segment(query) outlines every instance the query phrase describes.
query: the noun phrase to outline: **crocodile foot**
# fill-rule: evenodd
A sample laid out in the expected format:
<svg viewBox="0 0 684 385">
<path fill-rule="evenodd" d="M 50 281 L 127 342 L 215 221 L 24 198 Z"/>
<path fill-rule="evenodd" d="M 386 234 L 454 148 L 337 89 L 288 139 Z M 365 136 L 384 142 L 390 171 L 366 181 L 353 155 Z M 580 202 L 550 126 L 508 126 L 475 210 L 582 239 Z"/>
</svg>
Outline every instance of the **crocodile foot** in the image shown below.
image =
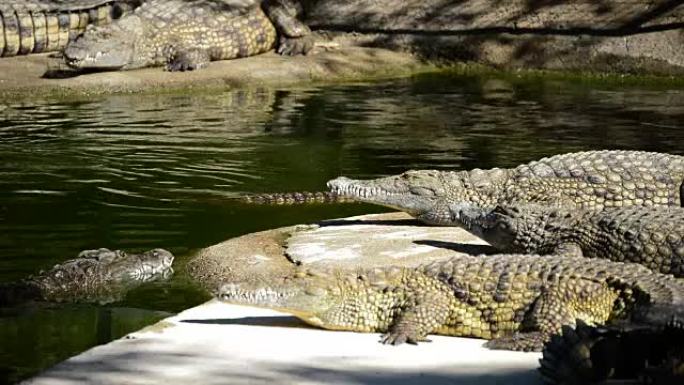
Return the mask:
<svg viewBox="0 0 684 385">
<path fill-rule="evenodd" d="M 306 55 L 314 48 L 315 38 L 310 34 L 305 36 L 291 38 L 293 37 L 280 36 L 279 43 L 276 52 L 281 55 L 286 56 Z"/>
</svg>

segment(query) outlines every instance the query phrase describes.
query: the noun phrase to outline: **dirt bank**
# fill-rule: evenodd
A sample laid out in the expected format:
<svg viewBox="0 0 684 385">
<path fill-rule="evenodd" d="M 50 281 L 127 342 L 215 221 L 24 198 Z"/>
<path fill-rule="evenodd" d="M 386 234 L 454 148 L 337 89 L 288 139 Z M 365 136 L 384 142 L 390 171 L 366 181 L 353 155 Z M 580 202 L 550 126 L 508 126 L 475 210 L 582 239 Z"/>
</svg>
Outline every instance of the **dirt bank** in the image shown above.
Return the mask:
<svg viewBox="0 0 684 385">
<path fill-rule="evenodd" d="M 406 75 L 432 69 L 413 55 L 403 52 L 395 52 L 385 49 L 358 47 L 335 47 L 329 50 L 321 49 L 309 56 L 285 57 L 272 53 L 236 60 L 213 62 L 208 68 L 199 71 L 170 73 L 160 68 L 152 68 L 130 71 L 92 73 L 66 78 L 44 78 L 46 71 L 54 66 L 48 54 L 0 58 L 0 99 L 22 95 L 63 95 L 150 91 L 157 92 L 193 88 L 201 89 L 226 88 L 249 85 L 284 85 L 309 82 L 330 82 Z"/>
</svg>

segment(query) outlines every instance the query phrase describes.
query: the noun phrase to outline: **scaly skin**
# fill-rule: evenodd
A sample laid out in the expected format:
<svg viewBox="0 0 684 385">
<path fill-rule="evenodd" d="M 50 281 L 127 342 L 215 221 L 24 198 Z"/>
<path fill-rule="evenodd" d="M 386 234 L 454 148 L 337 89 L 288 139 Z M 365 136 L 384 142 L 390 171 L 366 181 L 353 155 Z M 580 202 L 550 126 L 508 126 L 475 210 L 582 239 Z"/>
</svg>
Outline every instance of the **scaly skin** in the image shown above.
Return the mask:
<svg viewBox="0 0 684 385">
<path fill-rule="evenodd" d="M 660 153 L 629 151 L 589 151 L 559 155 L 532 162 L 510 169 L 471 170 L 454 172 L 429 170 L 409 171 L 399 175 L 371 180 L 357 180 L 341 177 L 328 182 L 331 191 L 364 202 L 382 205 L 402 210 L 427 223 L 447 225 L 455 225 L 448 206 L 459 203 L 490 209 L 501 204 L 534 202 L 547 205 L 585 208 L 597 210 L 609 207 L 636 206 L 680 206 L 684 176 L 684 157 Z"/>
<path fill-rule="evenodd" d="M 169 71 L 184 71 L 206 67 L 210 61 L 230 59 L 255 55 L 273 49 L 276 41 L 276 29 L 305 35 L 308 28 L 294 19 L 293 12 L 284 8 L 290 0 L 266 1 L 263 5 L 263 10 L 259 1 L 248 0 L 148 0 L 131 14 L 120 19 L 110 25 L 89 30 L 67 47 L 64 54 L 67 65 L 77 69 L 121 70 L 164 65 Z M 294 43 L 311 36 L 284 36 L 279 51 L 290 54 L 307 53 L 311 45 Z M 275 16 L 278 26 L 274 25 L 264 12 Z"/>
<path fill-rule="evenodd" d="M 653 270 L 679 277 L 684 277 L 684 209 L 677 207 L 638 207 L 610 208 L 600 211 L 576 208 L 559 208 L 529 204 L 521 204 L 497 207 L 493 210 L 485 210 L 475 207 L 456 204 L 452 209 L 452 215 L 466 230 L 483 239 L 502 252 L 573 255 L 639 263 Z"/>
<path fill-rule="evenodd" d="M 684 384 L 684 323 L 678 320 L 673 320 L 664 325 L 653 324 L 608 326 L 592 327 L 580 321 L 575 328 L 564 326 L 561 334 L 554 335 L 544 347 L 539 370 L 545 382 L 552 385 L 578 385 L 604 383 L 610 380 L 632 381 L 620 383 L 643 384 Z"/>
<path fill-rule="evenodd" d="M 328 329 L 386 333 L 381 342 L 392 344 L 423 342 L 430 333 L 491 339 L 487 344 L 489 348 L 538 351 L 553 333 L 557 333 L 563 325 L 574 325 L 577 318 L 589 323 L 604 323 L 619 319 L 646 320 L 657 316 L 664 307 L 674 304 L 678 306 L 684 303 L 684 283 L 671 276 L 655 273 L 640 265 L 560 256 L 506 255 L 489 256 L 461 256 L 412 268 L 389 267 L 355 273 L 336 270 L 330 271 L 303 270 L 277 281 L 234 283 L 224 284 L 216 295 L 225 302 L 271 308 L 293 314 L 309 324 Z"/>
<path fill-rule="evenodd" d="M 250 204 L 279 205 L 293 205 L 300 204 L 323 203 L 340 203 L 355 202 L 353 199 L 330 192 L 305 192 L 274 193 L 252 194 L 243 196 L 240 198 L 242 202 Z"/>
<path fill-rule="evenodd" d="M 106 25 L 139 5 L 144 0 L 24 0 L 18 1 L 0 0 L 0 55 L 5 57 L 63 50 L 69 42 L 83 33 L 88 25 Z"/>
<path fill-rule="evenodd" d="M 130 290 L 146 282 L 169 277 L 173 272 L 171 266 L 174 258 L 171 253 L 163 249 L 153 249 L 140 254 L 128 254 L 120 250 L 112 251 L 104 248 L 95 250 L 86 250 L 80 253 L 77 258 L 56 265 L 51 269 L 14 283 L 5 284 L 0 287 L 0 304 L 14 304 L 32 300 L 59 302 L 88 302 L 107 303 L 119 300 Z"/>
</svg>

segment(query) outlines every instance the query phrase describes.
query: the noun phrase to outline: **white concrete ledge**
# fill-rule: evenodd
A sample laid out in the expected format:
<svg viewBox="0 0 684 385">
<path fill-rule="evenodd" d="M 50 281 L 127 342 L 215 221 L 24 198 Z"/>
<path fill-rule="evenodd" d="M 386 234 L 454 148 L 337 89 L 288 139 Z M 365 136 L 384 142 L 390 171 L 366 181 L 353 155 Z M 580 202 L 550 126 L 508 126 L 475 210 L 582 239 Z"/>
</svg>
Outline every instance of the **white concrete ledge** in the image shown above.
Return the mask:
<svg viewBox="0 0 684 385">
<path fill-rule="evenodd" d="M 294 317 L 268 310 L 222 304 L 215 301 L 210 301 L 116 341 L 94 348 L 61 363 L 24 383 L 36 385 L 110 384 L 151 385 L 193 384 L 198 385 L 227 384 L 233 385 L 288 384 L 485 384 L 527 385 L 542 384 L 536 370 L 540 354 L 488 350 L 482 347 L 483 340 L 451 337 L 431 336 L 433 342 L 418 345 L 386 346 L 378 343 L 379 335 L 319 330 L 304 325 Z"/>
</svg>

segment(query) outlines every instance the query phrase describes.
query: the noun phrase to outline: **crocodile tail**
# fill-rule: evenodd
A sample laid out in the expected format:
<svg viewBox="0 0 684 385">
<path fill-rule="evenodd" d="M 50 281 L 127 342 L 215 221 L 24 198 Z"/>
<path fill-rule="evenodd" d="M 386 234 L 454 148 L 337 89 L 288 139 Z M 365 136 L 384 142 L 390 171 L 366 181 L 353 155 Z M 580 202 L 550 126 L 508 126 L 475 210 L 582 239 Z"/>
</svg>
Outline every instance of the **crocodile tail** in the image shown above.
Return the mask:
<svg viewBox="0 0 684 385">
<path fill-rule="evenodd" d="M 130 12 L 141 3 L 141 0 L 111 0 L 100 3 L 89 8 L 68 8 L 63 9 L 37 8 L 19 4 L 15 5 L 0 4 L 0 56 L 6 57 L 36 53 L 59 51 L 81 34 L 89 24 L 104 25 L 111 23 L 113 19 L 117 19 Z"/>
<path fill-rule="evenodd" d="M 539 371 L 546 383 L 556 385 L 568 385 L 598 383 L 603 383 L 611 379 L 645 379 L 643 383 L 660 384 L 680 384 L 684 378 L 684 323 L 678 320 L 673 320 L 661 326 L 626 324 L 615 326 L 589 326 L 578 319 L 576 328 L 564 326 L 561 334 L 553 336 L 543 349 Z"/>
<path fill-rule="evenodd" d="M 563 326 L 561 333 L 553 335 L 543 348 L 539 371 L 545 383 L 555 385 L 576 385 L 593 383 L 602 380 L 607 379 L 609 374 L 600 368 L 596 368 L 592 360 L 592 347 L 598 340 L 597 329 L 590 327 L 578 319 L 575 329 L 569 326 Z"/>
<path fill-rule="evenodd" d="M 326 191 L 322 192 L 306 192 L 267 193 L 263 194 L 253 194 L 242 196 L 241 201 L 251 204 L 276 205 L 316 204 L 317 203 L 342 203 L 355 202 L 353 199 L 331 192 Z"/>
</svg>

